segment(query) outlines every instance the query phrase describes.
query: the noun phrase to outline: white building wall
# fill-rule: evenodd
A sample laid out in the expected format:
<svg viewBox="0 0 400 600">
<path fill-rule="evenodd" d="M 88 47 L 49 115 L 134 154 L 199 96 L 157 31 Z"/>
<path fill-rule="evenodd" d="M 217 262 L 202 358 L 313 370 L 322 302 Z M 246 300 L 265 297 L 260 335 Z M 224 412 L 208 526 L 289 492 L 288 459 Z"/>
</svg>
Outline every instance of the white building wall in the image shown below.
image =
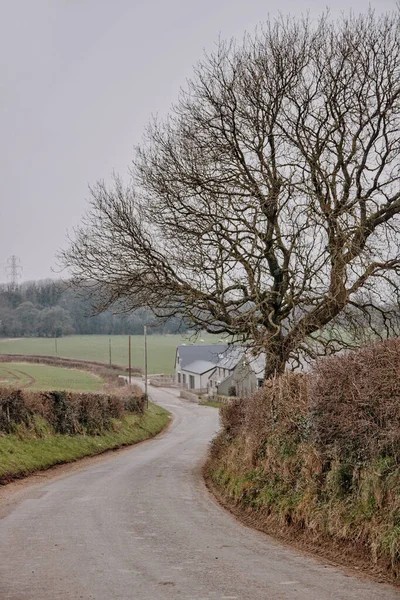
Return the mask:
<svg viewBox="0 0 400 600">
<path fill-rule="evenodd" d="M 184 387 L 189 390 L 192 389 L 198 390 L 201 389 L 207 389 L 209 380 L 212 371 L 207 372 L 203 374 L 192 373 L 189 371 L 182 370 L 177 368 L 175 380 L 182 387 Z M 194 388 L 191 388 L 190 383 L 190 376 L 194 377 Z"/>
</svg>

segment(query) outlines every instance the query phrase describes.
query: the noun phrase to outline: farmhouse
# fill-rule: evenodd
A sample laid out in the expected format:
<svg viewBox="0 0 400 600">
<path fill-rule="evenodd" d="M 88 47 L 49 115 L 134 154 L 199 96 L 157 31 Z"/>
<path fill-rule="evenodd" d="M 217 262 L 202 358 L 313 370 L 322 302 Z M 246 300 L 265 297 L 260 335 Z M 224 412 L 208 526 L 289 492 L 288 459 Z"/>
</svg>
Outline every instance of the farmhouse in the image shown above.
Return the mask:
<svg viewBox="0 0 400 600">
<path fill-rule="evenodd" d="M 236 355 L 235 359 L 231 358 L 229 373 L 221 379 L 218 379 L 213 386 L 209 388 L 209 395 L 220 395 L 227 396 L 234 395 L 240 397 L 247 397 L 256 391 L 256 389 L 264 385 L 264 376 L 266 363 L 264 354 L 255 357 L 246 349 L 240 348 L 241 352 Z M 217 373 L 219 373 L 219 364 L 217 368 Z"/>
<path fill-rule="evenodd" d="M 252 357 L 247 349 L 238 345 L 217 344 L 213 345 L 182 345 L 177 348 L 175 366 L 176 381 L 181 388 L 192 390 L 199 393 L 206 393 L 210 396 L 219 395 L 234 395 L 247 396 L 257 388 L 262 386 L 264 381 L 265 359 L 263 355 L 256 358 Z"/>
<path fill-rule="evenodd" d="M 226 344 L 215 344 L 211 345 L 189 345 L 191 346 L 182 345 L 178 347 L 176 353 L 175 366 L 176 382 L 183 388 L 205 393 L 208 390 L 210 377 L 214 372 L 218 363 L 223 355 L 228 351 L 229 346 Z"/>
</svg>

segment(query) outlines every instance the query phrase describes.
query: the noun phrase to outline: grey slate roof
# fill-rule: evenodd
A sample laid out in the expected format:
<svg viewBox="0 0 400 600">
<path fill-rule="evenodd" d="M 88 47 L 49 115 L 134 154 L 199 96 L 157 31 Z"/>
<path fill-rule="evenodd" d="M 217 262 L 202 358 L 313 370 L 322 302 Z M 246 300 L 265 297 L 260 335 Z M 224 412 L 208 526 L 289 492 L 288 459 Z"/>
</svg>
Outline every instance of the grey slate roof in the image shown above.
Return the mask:
<svg viewBox="0 0 400 600">
<path fill-rule="evenodd" d="M 194 345 L 186 346 L 182 345 L 178 347 L 177 352 L 180 358 L 180 367 L 184 370 L 194 373 L 199 374 L 205 373 L 215 367 L 223 368 L 232 371 L 245 355 L 247 363 L 258 377 L 262 377 L 265 369 L 265 355 L 263 353 L 256 357 L 252 356 L 244 347 L 239 345 L 217 344 L 210 345 Z"/>
<path fill-rule="evenodd" d="M 188 346 L 180 345 L 177 350 L 180 360 L 180 366 L 186 370 L 186 366 L 197 361 L 206 361 L 216 365 L 220 359 L 220 355 L 227 351 L 228 345 L 226 344 L 213 344 L 209 345 L 192 345 Z"/>
<path fill-rule="evenodd" d="M 208 361 L 202 360 L 197 360 L 191 363 L 190 363 L 184 367 L 184 370 L 190 373 L 193 373 L 201 375 L 216 368 L 214 363 Z"/>
<path fill-rule="evenodd" d="M 244 354 L 245 350 L 242 346 L 236 345 L 231 345 L 225 352 L 220 354 L 219 360 L 216 366 L 230 370 L 234 369 Z"/>
</svg>

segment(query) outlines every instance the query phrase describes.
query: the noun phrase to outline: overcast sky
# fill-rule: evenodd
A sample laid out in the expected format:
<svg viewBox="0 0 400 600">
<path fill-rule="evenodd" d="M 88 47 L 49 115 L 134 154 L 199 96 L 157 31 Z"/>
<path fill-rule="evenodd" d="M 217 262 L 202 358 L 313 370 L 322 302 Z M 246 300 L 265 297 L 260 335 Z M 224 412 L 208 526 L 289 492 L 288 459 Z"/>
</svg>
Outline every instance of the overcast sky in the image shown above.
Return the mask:
<svg viewBox="0 0 400 600">
<path fill-rule="evenodd" d="M 57 249 L 66 245 L 66 233 L 78 224 L 85 209 L 88 184 L 100 179 L 108 180 L 114 170 L 125 176 L 131 160 L 133 146 L 140 141 L 145 126 L 152 114 L 165 115 L 204 49 L 211 50 L 219 37 L 242 37 L 245 30 L 252 31 L 256 25 L 277 12 L 299 14 L 308 10 L 316 16 L 328 5 L 333 15 L 352 8 L 358 12 L 367 10 L 368 2 L 364 0 L 337 0 L 332 4 L 321 0 L 0 0 L 0 44 L 1 50 L 0 107 L 0 153 L 1 167 L 0 190 L 0 282 L 6 280 L 5 269 L 8 257 L 14 254 L 21 259 L 24 280 L 60 276 L 52 273 Z M 372 0 L 371 4 L 378 12 L 395 8 L 396 0 Z"/>
</svg>

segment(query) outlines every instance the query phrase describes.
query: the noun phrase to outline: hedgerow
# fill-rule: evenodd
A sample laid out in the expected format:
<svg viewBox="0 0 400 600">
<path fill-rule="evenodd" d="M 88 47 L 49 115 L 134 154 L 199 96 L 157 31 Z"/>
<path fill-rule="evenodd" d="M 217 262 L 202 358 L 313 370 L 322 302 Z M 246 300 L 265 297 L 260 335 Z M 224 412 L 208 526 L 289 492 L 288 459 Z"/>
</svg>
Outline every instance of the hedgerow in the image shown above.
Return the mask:
<svg viewBox="0 0 400 600">
<path fill-rule="evenodd" d="M 82 393 L 63 391 L 34 391 L 9 388 L 0 388 L 0 432 L 6 433 L 13 433 L 18 425 L 24 424 L 28 427 L 34 421 L 36 416 L 42 417 L 51 424 L 56 433 L 73 435 L 78 434 L 97 435 L 110 428 L 112 419 L 120 418 L 129 413 L 143 414 L 145 406 L 145 399 L 140 390 L 135 388 L 129 391 L 125 388 L 109 393 Z"/>
<path fill-rule="evenodd" d="M 364 348 L 359 351 L 322 360 L 307 374 L 288 373 L 267 381 L 265 387 L 249 398 L 237 399 L 221 408 L 222 430 L 212 445 L 208 471 L 214 483 L 225 496 L 238 505 L 258 513 L 259 525 L 277 531 L 291 530 L 295 536 L 303 535 L 316 542 L 336 541 L 346 551 L 387 568 L 393 578 L 400 576 L 400 339 L 391 339 Z"/>
</svg>

